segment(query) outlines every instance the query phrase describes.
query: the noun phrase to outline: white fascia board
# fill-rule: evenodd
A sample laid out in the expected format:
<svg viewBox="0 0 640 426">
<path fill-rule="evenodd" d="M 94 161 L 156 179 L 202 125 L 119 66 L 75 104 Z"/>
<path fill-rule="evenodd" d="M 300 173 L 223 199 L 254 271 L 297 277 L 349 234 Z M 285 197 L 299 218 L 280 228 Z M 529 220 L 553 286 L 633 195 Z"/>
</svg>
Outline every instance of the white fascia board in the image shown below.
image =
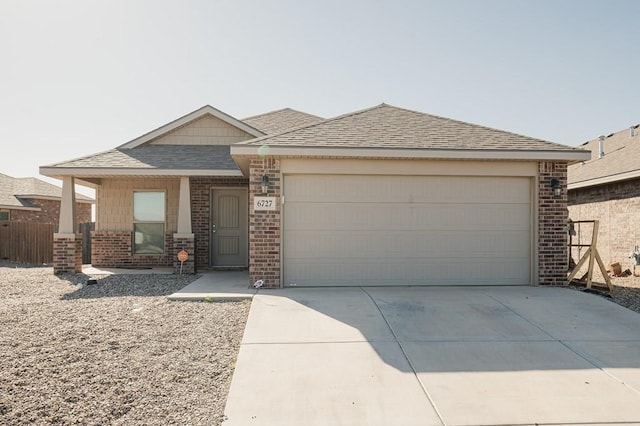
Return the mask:
<svg viewBox="0 0 640 426">
<path fill-rule="evenodd" d="M 134 148 L 152 140 L 176 129 L 207 114 L 210 114 L 217 118 L 258 138 L 266 135 L 256 129 L 209 105 L 203 107 L 139 137 L 118 147 L 119 148 Z"/>
<path fill-rule="evenodd" d="M 208 170 L 170 169 L 155 169 L 151 168 L 147 169 L 125 168 L 76 168 L 54 167 L 40 167 L 40 174 L 50 177 L 71 176 L 80 178 L 97 177 L 137 176 L 222 176 L 226 177 L 231 176 L 244 176 L 240 170 L 220 170 L 212 169 Z"/>
<path fill-rule="evenodd" d="M 37 207 L 26 207 L 22 206 L 6 205 L 0 205 L 0 209 L 5 210 L 15 210 L 34 211 L 41 211 L 41 208 Z"/>
<path fill-rule="evenodd" d="M 596 178 L 591 179 L 584 181 L 568 183 L 567 187 L 569 190 L 611 183 L 624 180 L 632 179 L 640 177 L 640 170 L 635 170 L 627 172 Z"/>
<path fill-rule="evenodd" d="M 299 147 L 270 146 L 267 154 L 258 152 L 261 146 L 231 145 L 230 151 L 231 155 L 251 155 L 288 156 L 331 157 L 416 158 L 445 159 L 511 160 L 562 161 L 583 161 L 589 159 L 591 154 L 589 151 L 573 150 L 562 151 L 554 150 L 545 151 L 533 150 L 529 151 L 519 150 L 451 150 L 417 149 L 383 149 L 369 148 Z"/>
<path fill-rule="evenodd" d="M 34 194 L 29 194 L 25 195 L 15 195 L 20 198 L 31 199 L 38 199 L 56 201 L 60 201 L 62 197 L 49 196 L 45 196 Z M 76 193 L 76 202 L 79 203 L 87 203 L 91 204 L 95 203 L 95 200 L 91 199 L 84 199 L 78 198 L 81 194 Z"/>
</svg>

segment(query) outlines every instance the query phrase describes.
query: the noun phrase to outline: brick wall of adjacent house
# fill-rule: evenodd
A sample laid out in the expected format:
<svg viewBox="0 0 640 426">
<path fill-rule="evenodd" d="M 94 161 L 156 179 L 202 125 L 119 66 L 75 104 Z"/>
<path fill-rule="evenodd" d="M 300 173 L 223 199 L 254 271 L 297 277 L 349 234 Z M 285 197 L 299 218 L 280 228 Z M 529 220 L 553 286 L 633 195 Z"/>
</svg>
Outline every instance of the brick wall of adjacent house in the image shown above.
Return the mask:
<svg viewBox="0 0 640 426">
<path fill-rule="evenodd" d="M 18 210 L 14 209 L 10 210 L 10 217 L 11 221 L 49 223 L 58 224 L 60 215 L 60 206 L 61 202 L 56 200 L 40 199 L 29 199 L 34 206 L 40 207 L 41 211 L 23 210 Z M 91 222 L 91 204 L 87 203 L 76 203 L 76 216 L 78 224 L 82 223 Z"/>
<path fill-rule="evenodd" d="M 275 288 L 280 287 L 280 281 L 281 267 L 280 263 L 281 243 L 280 221 L 281 213 L 281 203 L 280 160 L 276 158 L 267 157 L 251 159 L 250 163 L 249 202 L 249 268 L 250 282 L 253 283 L 259 279 L 264 280 L 264 288 Z M 277 201 L 276 211 L 254 211 L 254 196 L 262 196 L 275 197 Z M 269 178 L 269 186 L 267 194 L 263 194 L 261 189 L 262 177 L 265 173 Z"/>
<path fill-rule="evenodd" d="M 538 199 L 538 216 L 539 220 L 538 229 L 538 273 L 539 284 L 548 285 L 561 285 L 566 284 L 568 263 L 567 248 L 567 231 L 566 224 L 568 219 L 566 186 L 567 182 L 567 162 L 539 162 Z M 558 179 L 563 190 L 561 196 L 555 196 L 550 183 L 552 178 Z"/>
<path fill-rule="evenodd" d="M 246 188 L 248 185 L 248 179 L 241 177 L 191 177 L 190 182 L 191 204 L 192 228 L 195 239 L 195 268 L 206 268 L 210 266 L 210 254 L 211 246 L 210 242 L 211 210 L 211 190 L 214 188 Z"/>
<path fill-rule="evenodd" d="M 156 266 L 173 267 L 173 233 L 169 232 L 165 233 L 164 244 L 165 242 L 165 252 L 159 255 L 139 254 L 133 254 L 132 246 L 133 242 L 133 231 L 94 231 L 92 234 L 92 245 L 91 249 L 92 265 L 98 267 L 151 267 Z"/>
<path fill-rule="evenodd" d="M 622 270 L 629 269 L 633 271 L 633 261 L 628 257 L 636 245 L 640 245 L 640 178 L 626 181 L 570 190 L 568 202 L 569 207 L 569 218 L 574 221 L 581 220 L 599 220 L 599 227 L 597 248 L 607 269 L 613 263 L 620 262 Z M 592 233 L 592 225 L 586 224 L 574 224 L 573 242 L 579 241 L 584 244 L 590 244 Z M 586 249 L 579 250 L 575 247 L 572 251 L 572 257 L 576 263 Z M 602 275 L 597 267 L 594 272 L 596 281 L 602 282 Z"/>
</svg>

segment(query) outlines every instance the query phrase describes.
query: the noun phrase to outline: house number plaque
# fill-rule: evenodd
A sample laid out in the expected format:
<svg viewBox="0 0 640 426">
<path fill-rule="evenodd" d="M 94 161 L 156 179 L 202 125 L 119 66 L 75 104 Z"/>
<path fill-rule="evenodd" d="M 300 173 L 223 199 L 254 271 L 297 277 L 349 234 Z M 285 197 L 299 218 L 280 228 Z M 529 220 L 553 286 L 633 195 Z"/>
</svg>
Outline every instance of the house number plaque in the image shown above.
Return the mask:
<svg viewBox="0 0 640 426">
<path fill-rule="evenodd" d="M 276 197 L 254 197 L 254 211 L 276 211 Z"/>
</svg>

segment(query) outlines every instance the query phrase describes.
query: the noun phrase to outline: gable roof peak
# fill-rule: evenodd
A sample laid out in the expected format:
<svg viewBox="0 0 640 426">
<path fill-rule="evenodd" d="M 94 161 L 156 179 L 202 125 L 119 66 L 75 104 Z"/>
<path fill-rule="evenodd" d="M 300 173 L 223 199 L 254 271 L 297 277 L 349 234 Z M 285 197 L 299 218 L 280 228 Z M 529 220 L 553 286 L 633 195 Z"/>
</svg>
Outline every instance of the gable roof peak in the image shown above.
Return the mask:
<svg viewBox="0 0 640 426">
<path fill-rule="evenodd" d="M 211 115 L 225 122 L 230 125 L 240 129 L 249 134 L 255 137 L 264 136 L 263 132 L 242 121 L 235 118 L 208 104 L 196 110 L 151 131 L 118 147 L 120 149 L 131 149 L 147 143 L 200 118 L 206 115 Z"/>
</svg>

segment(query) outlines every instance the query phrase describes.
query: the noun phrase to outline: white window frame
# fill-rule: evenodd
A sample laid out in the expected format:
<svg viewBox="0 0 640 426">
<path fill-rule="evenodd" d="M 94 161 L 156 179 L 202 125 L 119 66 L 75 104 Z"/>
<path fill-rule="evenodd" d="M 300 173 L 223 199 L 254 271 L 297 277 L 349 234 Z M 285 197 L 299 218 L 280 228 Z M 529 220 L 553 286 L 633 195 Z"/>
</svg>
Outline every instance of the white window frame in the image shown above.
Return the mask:
<svg viewBox="0 0 640 426">
<path fill-rule="evenodd" d="M 165 240 L 167 209 L 167 197 L 166 190 L 158 189 L 145 189 L 143 190 L 134 190 L 132 194 L 132 229 L 133 227 L 132 236 L 132 245 L 131 249 L 133 254 L 142 256 L 157 255 L 161 255 L 165 254 L 167 249 Z M 163 193 L 163 221 L 141 220 L 136 220 L 135 215 L 135 193 Z M 136 224 L 163 224 L 162 237 L 162 252 L 154 253 L 142 253 L 136 252 Z"/>
</svg>

